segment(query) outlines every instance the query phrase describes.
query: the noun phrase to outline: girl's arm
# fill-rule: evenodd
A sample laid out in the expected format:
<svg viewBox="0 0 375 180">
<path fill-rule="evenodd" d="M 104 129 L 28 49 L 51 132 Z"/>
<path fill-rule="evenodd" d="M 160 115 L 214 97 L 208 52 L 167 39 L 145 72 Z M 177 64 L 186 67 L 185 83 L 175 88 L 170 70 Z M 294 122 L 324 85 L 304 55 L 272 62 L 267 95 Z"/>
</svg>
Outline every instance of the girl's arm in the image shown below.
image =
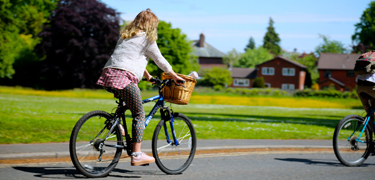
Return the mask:
<svg viewBox="0 0 375 180">
<path fill-rule="evenodd" d="M 148 82 L 149 80 L 150 82 L 150 80 L 152 77 L 147 70 L 146 68 L 144 72 L 144 76 Z"/>
<path fill-rule="evenodd" d="M 152 42 L 148 48 L 145 53 L 145 55 L 153 60 L 157 66 L 165 72 L 167 73 L 171 71 L 172 71 L 172 67 L 169 63 L 162 55 L 158 47 L 156 42 Z"/>
</svg>

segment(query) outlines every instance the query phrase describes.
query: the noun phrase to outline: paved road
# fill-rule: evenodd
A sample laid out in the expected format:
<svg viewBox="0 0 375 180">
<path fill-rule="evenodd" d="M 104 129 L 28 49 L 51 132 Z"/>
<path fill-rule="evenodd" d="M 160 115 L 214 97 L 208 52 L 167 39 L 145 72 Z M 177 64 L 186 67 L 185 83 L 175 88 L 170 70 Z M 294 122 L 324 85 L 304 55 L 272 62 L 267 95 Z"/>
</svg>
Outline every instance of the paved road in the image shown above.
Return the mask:
<svg viewBox="0 0 375 180">
<path fill-rule="evenodd" d="M 374 179 L 375 173 L 375 157 L 371 157 L 360 167 L 346 167 L 340 164 L 336 159 L 333 153 L 328 151 L 322 152 L 283 152 L 279 151 L 273 152 L 250 152 L 225 153 L 205 154 L 197 155 L 190 167 L 182 175 L 167 175 L 161 172 L 155 164 L 145 167 L 131 167 L 128 159 L 122 159 L 118 165 L 108 177 L 98 179 L 115 180 L 127 178 L 136 179 L 189 180 L 193 179 L 197 180 L 201 180 L 213 179 L 217 180 L 240 179 L 302 179 L 309 180 L 316 179 L 345 180 L 354 179 L 358 180 L 363 179 Z M 0 180 L 25 179 L 35 180 L 60 179 L 79 179 L 84 177 L 77 172 L 71 163 L 52 163 L 32 164 L 4 165 L 0 166 Z"/>
</svg>

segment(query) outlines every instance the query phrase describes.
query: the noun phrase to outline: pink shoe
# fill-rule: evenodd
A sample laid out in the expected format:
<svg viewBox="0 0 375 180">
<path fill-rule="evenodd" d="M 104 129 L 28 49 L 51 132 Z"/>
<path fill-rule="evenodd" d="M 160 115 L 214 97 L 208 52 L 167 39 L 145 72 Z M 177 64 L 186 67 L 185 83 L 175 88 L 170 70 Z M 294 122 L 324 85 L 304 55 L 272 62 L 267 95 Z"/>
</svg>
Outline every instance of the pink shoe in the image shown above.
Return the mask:
<svg viewBox="0 0 375 180">
<path fill-rule="evenodd" d="M 149 156 L 146 154 L 142 152 L 141 155 L 135 156 L 131 156 L 131 166 L 138 166 L 147 164 L 155 162 L 155 159 L 153 157 Z"/>
</svg>

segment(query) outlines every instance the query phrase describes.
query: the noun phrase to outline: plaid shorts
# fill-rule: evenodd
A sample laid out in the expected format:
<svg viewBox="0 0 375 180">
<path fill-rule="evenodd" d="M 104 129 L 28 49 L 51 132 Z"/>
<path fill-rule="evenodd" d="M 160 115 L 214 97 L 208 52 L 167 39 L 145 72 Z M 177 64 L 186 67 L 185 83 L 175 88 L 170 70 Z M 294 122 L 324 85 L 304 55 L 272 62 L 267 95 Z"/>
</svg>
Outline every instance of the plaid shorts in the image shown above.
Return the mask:
<svg viewBox="0 0 375 180">
<path fill-rule="evenodd" d="M 111 88 L 118 89 L 123 89 L 132 82 L 134 85 L 135 83 L 136 87 L 139 81 L 137 77 L 133 74 L 127 71 L 119 69 L 109 68 L 104 68 L 103 71 L 96 84 L 103 86 L 106 89 L 113 89 Z"/>
</svg>

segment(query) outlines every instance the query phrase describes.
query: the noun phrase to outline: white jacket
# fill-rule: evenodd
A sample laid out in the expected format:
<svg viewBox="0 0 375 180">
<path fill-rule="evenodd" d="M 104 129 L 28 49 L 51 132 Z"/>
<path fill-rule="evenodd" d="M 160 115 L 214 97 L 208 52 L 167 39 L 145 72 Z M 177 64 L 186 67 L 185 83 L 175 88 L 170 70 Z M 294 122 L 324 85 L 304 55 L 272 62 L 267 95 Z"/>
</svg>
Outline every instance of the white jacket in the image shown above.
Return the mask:
<svg viewBox="0 0 375 180">
<path fill-rule="evenodd" d="M 146 35 L 144 32 L 139 34 L 139 36 L 135 36 L 131 38 L 127 39 L 122 39 L 121 36 L 118 41 L 114 51 L 110 58 L 106 63 L 104 68 L 113 68 L 125 70 L 134 74 L 140 81 L 142 77 L 147 65 L 149 58 L 152 58 L 158 67 L 162 69 L 164 72 L 168 73 L 172 71 L 172 67 L 168 62 L 162 55 L 158 47 L 156 42 L 151 42 L 146 39 Z"/>
</svg>

